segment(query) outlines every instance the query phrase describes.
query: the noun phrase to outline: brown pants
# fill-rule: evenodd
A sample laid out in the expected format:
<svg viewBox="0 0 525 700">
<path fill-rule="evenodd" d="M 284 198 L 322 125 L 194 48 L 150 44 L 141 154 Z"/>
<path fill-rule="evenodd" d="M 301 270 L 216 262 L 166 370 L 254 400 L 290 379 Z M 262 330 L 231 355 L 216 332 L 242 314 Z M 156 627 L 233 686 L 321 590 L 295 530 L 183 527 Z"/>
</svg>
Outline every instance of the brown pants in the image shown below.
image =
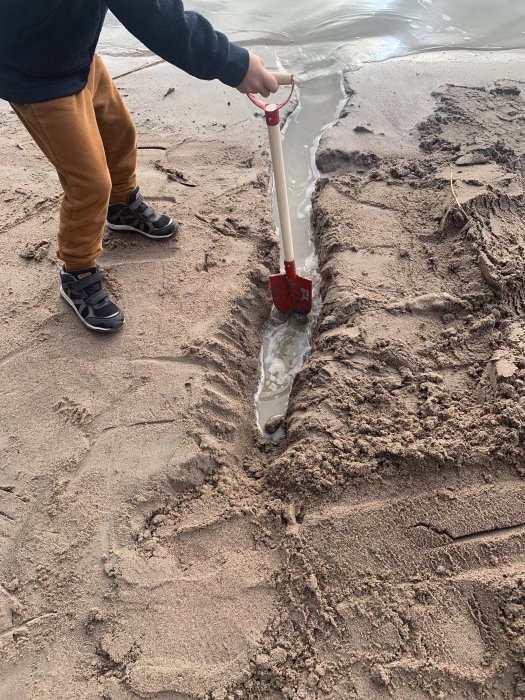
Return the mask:
<svg viewBox="0 0 525 700">
<path fill-rule="evenodd" d="M 128 194 L 136 187 L 136 132 L 131 116 L 100 57 L 94 56 L 86 88 L 77 94 L 40 103 L 11 105 L 37 144 L 56 169 L 64 192 L 60 215 L 58 242 L 58 256 L 64 261 L 68 271 L 95 265 L 96 258 L 102 252 L 102 238 L 108 203 L 127 201 Z"/>
</svg>

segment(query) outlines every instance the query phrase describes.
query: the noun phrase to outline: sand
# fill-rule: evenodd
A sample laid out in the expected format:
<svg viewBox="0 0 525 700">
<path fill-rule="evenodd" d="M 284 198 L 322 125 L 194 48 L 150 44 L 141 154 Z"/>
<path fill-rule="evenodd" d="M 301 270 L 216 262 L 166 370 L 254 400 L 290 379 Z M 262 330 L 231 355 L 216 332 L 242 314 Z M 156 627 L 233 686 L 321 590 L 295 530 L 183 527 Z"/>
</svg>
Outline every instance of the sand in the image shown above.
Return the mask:
<svg viewBox="0 0 525 700">
<path fill-rule="evenodd" d="M 59 189 L 56 177 L 5 107 L 0 115 L 3 226 L 0 240 L 5 288 L 1 335 L 0 610 L 0 698 L 286 700 L 524 698 L 525 550 L 524 431 L 525 388 L 523 130 L 525 124 L 523 55 L 518 52 L 492 55 L 452 53 L 393 60 L 346 75 L 348 104 L 318 150 L 319 181 L 312 208 L 321 262 L 323 309 L 311 354 L 295 382 L 283 442 L 274 447 L 258 440 L 253 409 L 261 328 L 271 308 L 265 281 L 278 259 L 272 234 L 265 128 L 246 99 L 221 86 L 197 84 L 161 65 L 119 80 L 139 126 L 142 189 L 148 198 L 177 215 L 183 225 L 176 241 L 161 245 L 120 235 L 110 237 L 101 262 L 128 318 L 125 332 L 109 339 L 88 335 L 58 299 L 55 236 Z"/>
</svg>

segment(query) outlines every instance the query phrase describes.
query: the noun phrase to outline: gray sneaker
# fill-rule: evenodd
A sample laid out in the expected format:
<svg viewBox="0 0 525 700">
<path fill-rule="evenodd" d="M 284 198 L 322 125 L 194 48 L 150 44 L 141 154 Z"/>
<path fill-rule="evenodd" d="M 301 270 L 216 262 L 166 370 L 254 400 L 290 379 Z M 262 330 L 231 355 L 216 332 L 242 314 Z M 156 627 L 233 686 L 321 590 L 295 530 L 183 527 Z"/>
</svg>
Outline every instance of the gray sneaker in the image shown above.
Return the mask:
<svg viewBox="0 0 525 700">
<path fill-rule="evenodd" d="M 97 267 L 90 267 L 71 272 L 67 272 L 63 267 L 60 274 L 61 278 L 60 293 L 62 297 L 88 329 L 98 332 L 111 332 L 119 330 L 124 324 L 124 316 L 122 312 L 114 302 L 110 300 L 108 293 L 104 285 L 101 270 Z"/>
<path fill-rule="evenodd" d="M 170 239 L 179 228 L 178 223 L 168 216 L 157 212 L 145 202 L 137 186 L 129 195 L 127 202 L 115 203 L 109 205 L 107 214 L 106 225 L 109 229 L 119 231 L 134 231 L 150 239 L 163 240 Z"/>
</svg>

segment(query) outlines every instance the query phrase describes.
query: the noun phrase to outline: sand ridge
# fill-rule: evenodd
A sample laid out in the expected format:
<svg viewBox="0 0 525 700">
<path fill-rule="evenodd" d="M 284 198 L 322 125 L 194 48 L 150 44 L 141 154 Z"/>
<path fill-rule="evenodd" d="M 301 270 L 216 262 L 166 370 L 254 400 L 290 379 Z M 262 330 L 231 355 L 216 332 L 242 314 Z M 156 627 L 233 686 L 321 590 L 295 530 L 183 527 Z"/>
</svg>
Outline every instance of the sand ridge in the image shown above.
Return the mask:
<svg viewBox="0 0 525 700">
<path fill-rule="evenodd" d="M 373 118 L 378 110 L 365 75 L 348 76 L 351 91 L 343 117 L 321 145 L 318 161 L 322 174 L 314 200 L 314 221 L 319 238 L 324 305 L 314 349 L 296 382 L 288 416 L 288 443 L 270 464 L 264 476 L 269 487 L 291 503 L 297 572 L 293 567 L 282 589 L 305 616 L 304 622 L 284 618 L 273 632 L 275 639 L 296 640 L 296 674 L 292 683 L 286 665 L 255 676 L 251 697 L 264 698 L 271 688 L 279 687 L 285 698 L 523 698 L 522 644 L 525 513 L 523 444 L 525 437 L 524 390 L 523 257 L 525 238 L 523 211 L 523 82 L 508 80 L 482 84 L 446 84 L 433 92 L 434 112 L 405 133 L 398 149 L 384 122 L 378 130 Z M 411 88 L 426 62 L 407 59 L 396 67 Z M 439 66 L 446 77 L 455 71 L 445 62 Z"/>
</svg>

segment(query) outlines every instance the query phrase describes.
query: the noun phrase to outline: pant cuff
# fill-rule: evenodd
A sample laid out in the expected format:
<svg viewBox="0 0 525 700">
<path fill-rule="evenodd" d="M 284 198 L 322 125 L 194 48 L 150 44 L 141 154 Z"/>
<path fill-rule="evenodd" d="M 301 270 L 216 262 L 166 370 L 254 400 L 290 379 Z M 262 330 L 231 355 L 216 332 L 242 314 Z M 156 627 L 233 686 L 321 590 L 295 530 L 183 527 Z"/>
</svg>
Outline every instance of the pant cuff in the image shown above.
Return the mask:
<svg viewBox="0 0 525 700">
<path fill-rule="evenodd" d="M 85 258 L 74 258 L 58 254 L 59 259 L 63 261 L 66 271 L 73 271 L 90 267 L 95 267 L 97 263 L 97 258 L 93 257 Z"/>
<path fill-rule="evenodd" d="M 110 196 L 109 204 L 120 203 L 127 203 L 129 194 L 137 187 L 136 183 L 125 188 L 113 189 Z"/>
</svg>

